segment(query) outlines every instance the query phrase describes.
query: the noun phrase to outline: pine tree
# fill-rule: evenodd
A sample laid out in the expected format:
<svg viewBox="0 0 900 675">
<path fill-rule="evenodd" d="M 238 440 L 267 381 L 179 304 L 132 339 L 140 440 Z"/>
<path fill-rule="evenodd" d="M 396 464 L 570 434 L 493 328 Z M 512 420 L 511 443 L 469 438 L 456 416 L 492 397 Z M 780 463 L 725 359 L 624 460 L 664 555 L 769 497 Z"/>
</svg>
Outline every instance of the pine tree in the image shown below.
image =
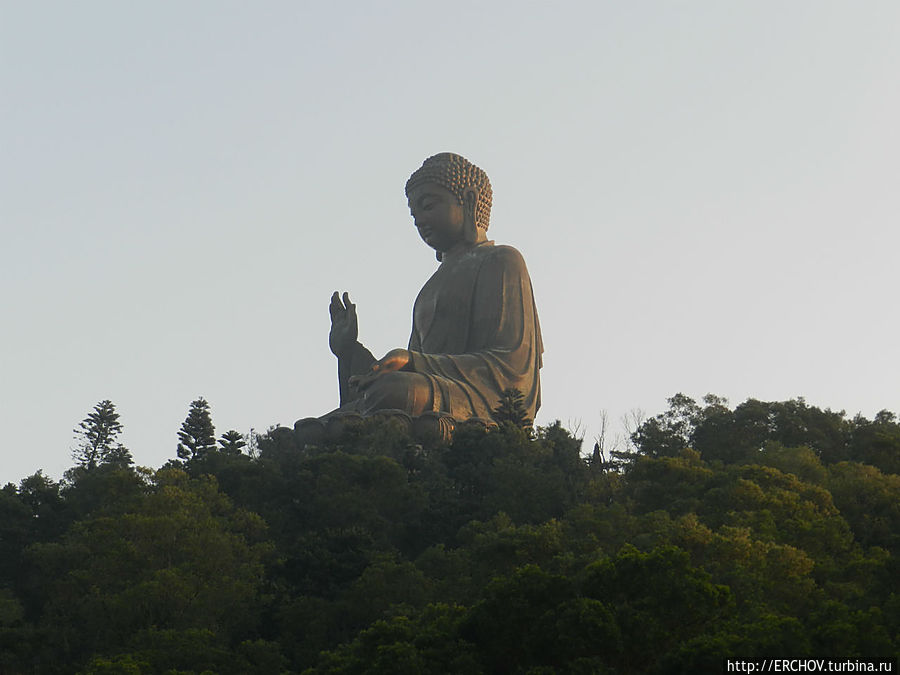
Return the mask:
<svg viewBox="0 0 900 675">
<path fill-rule="evenodd" d="M 177 447 L 178 457 L 182 459 L 192 459 L 202 457 L 216 449 L 215 429 L 211 419 L 209 404 L 202 396 L 191 403 L 189 413 L 177 435 L 180 441 Z"/>
<path fill-rule="evenodd" d="M 79 467 L 90 470 L 101 464 L 115 464 L 127 466 L 133 463 L 130 452 L 116 439 L 123 429 L 115 406 L 109 399 L 97 403 L 93 410 L 79 425 L 74 431 L 78 445 L 72 454 Z"/>
<path fill-rule="evenodd" d="M 509 421 L 515 425 L 524 429 L 530 429 L 534 423 L 528 416 L 524 403 L 524 396 L 518 389 L 512 388 L 508 388 L 502 392 L 501 398 L 498 406 L 494 411 L 494 418 L 499 422 Z"/>
<path fill-rule="evenodd" d="M 247 445 L 242 434 L 235 430 L 229 430 L 222 435 L 218 441 L 221 447 L 222 452 L 227 454 L 238 455 L 242 453 L 242 449 Z"/>
</svg>

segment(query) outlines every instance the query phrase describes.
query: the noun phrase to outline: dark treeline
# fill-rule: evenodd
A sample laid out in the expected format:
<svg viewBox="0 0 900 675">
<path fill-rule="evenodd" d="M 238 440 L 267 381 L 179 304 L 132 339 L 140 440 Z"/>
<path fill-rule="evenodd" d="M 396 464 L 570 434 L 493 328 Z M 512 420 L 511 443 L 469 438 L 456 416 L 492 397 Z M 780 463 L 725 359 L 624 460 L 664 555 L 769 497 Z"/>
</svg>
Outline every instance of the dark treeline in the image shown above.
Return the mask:
<svg viewBox="0 0 900 675">
<path fill-rule="evenodd" d="M 115 440 L 121 428 L 114 405 L 104 400 L 76 431 L 75 465 L 59 484 L 39 472 L 0 490 L 0 673 L 180 674 L 221 673 L 720 673 L 723 657 L 896 657 L 900 633 L 900 423 L 886 410 L 870 420 L 812 407 L 799 400 L 774 403 L 750 400 L 734 408 L 712 395 L 700 403 L 676 394 L 666 412 L 639 425 L 626 452 L 608 452 L 598 443 L 590 456 L 581 456 L 581 441 L 557 424 L 533 431 L 508 421 L 495 431 L 462 427 L 450 443 L 414 441 L 389 421 L 368 421 L 329 446 L 300 448 L 285 428 L 248 440 L 232 430 L 216 440 L 208 405 L 202 398 L 192 404 L 172 460 L 157 471 L 134 467 L 130 453 Z"/>
</svg>

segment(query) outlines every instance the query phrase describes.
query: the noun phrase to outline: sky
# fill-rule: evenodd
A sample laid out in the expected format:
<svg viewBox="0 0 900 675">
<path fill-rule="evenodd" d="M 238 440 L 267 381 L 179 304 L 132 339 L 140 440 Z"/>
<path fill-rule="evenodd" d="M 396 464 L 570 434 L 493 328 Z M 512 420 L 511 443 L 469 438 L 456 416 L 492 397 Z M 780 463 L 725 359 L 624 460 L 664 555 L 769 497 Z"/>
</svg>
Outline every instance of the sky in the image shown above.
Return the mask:
<svg viewBox="0 0 900 675">
<path fill-rule="evenodd" d="M 377 356 L 408 343 L 413 300 L 438 263 L 414 230 L 404 195 L 405 180 L 426 157 L 445 150 L 460 153 L 487 171 L 495 192 L 489 238 L 520 249 L 531 274 L 545 345 L 539 425 L 559 420 L 592 442 L 605 414 L 610 438 L 623 432 L 619 420 L 635 411 L 658 415 L 672 394 L 780 401 L 802 396 L 810 404 L 870 417 L 881 409 L 900 411 L 900 314 L 897 310 L 900 184 L 900 2 L 810 0 L 510 2 L 340 2 L 169 0 L 149 2 L 0 0 L 0 426 L 0 483 L 16 482 L 40 469 L 57 480 L 72 463 L 73 430 L 101 399 L 114 401 L 136 464 L 156 468 L 175 455 L 178 430 L 194 398 L 206 397 L 218 432 L 260 430 L 327 412 L 337 406 L 336 361 L 327 348 L 329 295 L 346 289 L 358 307 L 361 340 Z"/>
</svg>

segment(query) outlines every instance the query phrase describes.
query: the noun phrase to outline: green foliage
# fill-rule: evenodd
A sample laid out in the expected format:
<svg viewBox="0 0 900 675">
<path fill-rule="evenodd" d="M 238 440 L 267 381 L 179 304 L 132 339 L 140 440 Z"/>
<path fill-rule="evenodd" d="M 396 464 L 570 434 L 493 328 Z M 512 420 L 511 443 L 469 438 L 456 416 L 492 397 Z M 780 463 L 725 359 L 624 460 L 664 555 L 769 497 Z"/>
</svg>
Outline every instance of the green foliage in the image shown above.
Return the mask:
<svg viewBox="0 0 900 675">
<path fill-rule="evenodd" d="M 115 406 L 110 400 L 100 401 L 75 430 L 77 446 L 73 453 L 77 466 L 85 470 L 92 470 L 101 464 L 112 464 L 118 466 L 127 466 L 133 463 L 130 452 L 116 440 L 123 429 Z"/>
<path fill-rule="evenodd" d="M 872 465 L 889 474 L 900 474 L 900 425 L 895 414 L 886 410 L 881 410 L 871 422 L 858 415 L 853 421 L 850 433 L 850 443 L 853 455 L 844 459 Z"/>
<path fill-rule="evenodd" d="M 817 485 L 824 485 L 827 481 L 828 471 L 814 451 L 808 447 L 786 447 L 777 441 L 767 441 L 757 456 L 756 461 L 760 464 L 773 467 L 785 473 L 795 474 L 799 480 Z"/>
<path fill-rule="evenodd" d="M 557 423 L 530 432 L 512 420 L 493 430 L 460 426 L 451 442 L 416 442 L 391 420 L 368 420 L 317 446 L 299 447 L 291 430 L 277 427 L 258 439 L 258 453 L 245 454 L 242 435 L 230 430 L 215 444 L 207 403 L 200 398 L 183 428 L 181 459 L 154 473 L 117 462 L 78 463 L 60 485 L 39 473 L 0 489 L 0 672 L 198 675 L 202 673 L 629 673 L 718 672 L 723 658 L 793 657 L 840 658 L 896 656 L 900 642 L 900 478 L 894 469 L 900 446 L 896 417 L 883 412 L 870 421 L 808 406 L 802 399 L 775 404 L 751 400 L 731 409 L 722 398 L 707 396 L 701 404 L 676 394 L 667 412 L 646 421 L 633 436 L 638 452 L 618 464 L 581 456 L 581 442 Z"/>
<path fill-rule="evenodd" d="M 373 623 L 371 627 L 362 631 L 350 642 L 328 652 L 323 652 L 316 666 L 305 671 L 306 675 L 367 673 L 389 675 L 401 674 L 418 675 L 454 673 L 482 673 L 474 646 L 459 637 L 459 626 L 467 611 L 462 607 L 437 604 L 428 607 L 411 617 L 402 613 Z"/>
<path fill-rule="evenodd" d="M 70 518 L 77 519 L 92 515 L 120 513 L 134 507 L 144 494 L 152 473 L 147 469 L 138 469 L 110 464 L 104 464 L 89 472 L 78 466 L 66 472 L 66 480 L 60 490 L 70 513 Z"/>
<path fill-rule="evenodd" d="M 186 675 L 212 673 L 235 675 L 268 675 L 284 671 L 285 662 L 276 645 L 262 640 L 250 640 L 242 642 L 233 650 L 213 631 L 205 629 L 161 630 L 154 627 L 139 632 L 129 642 L 129 652 L 109 657 L 93 657 L 80 675 L 144 675 L 148 673 L 164 673 L 168 675 Z"/>
<path fill-rule="evenodd" d="M 497 421 L 502 423 L 508 422 L 517 427 L 525 429 L 531 429 L 533 422 L 529 417 L 524 401 L 524 396 L 518 389 L 510 388 L 503 391 L 498 405 L 494 411 L 494 416 Z"/>
<path fill-rule="evenodd" d="M 178 433 L 179 443 L 177 447 L 177 456 L 183 460 L 201 459 L 216 449 L 215 430 L 211 418 L 209 403 L 201 397 L 191 403 L 189 412 Z"/>
<path fill-rule="evenodd" d="M 99 515 L 79 521 L 57 542 L 31 545 L 27 553 L 28 562 L 46 582 L 39 588 L 39 603 L 46 617 L 43 650 L 52 663 L 76 662 L 90 653 L 106 653 L 131 642 L 137 634 L 152 628 L 180 631 L 213 629 L 219 636 L 241 635 L 258 621 L 257 597 L 263 577 L 263 561 L 272 548 L 265 541 L 265 525 L 257 515 L 235 509 L 211 479 L 191 480 L 181 471 L 165 470 L 158 472 L 135 511 L 112 515 Z"/>
<path fill-rule="evenodd" d="M 634 433 L 632 440 L 640 449 L 642 453 L 654 457 L 670 457 L 678 455 L 689 446 L 696 427 L 700 410 L 693 399 L 679 393 L 668 399 L 669 409 L 665 412 L 644 422 Z"/>
<path fill-rule="evenodd" d="M 218 441 L 221 447 L 221 451 L 227 454 L 234 455 L 238 455 L 242 453 L 243 448 L 248 446 L 241 433 L 235 430 L 230 430 L 224 433 Z"/>
<path fill-rule="evenodd" d="M 509 576 L 495 578 L 484 587 L 483 598 L 471 609 L 461 631 L 463 637 L 476 645 L 487 671 L 509 670 L 514 672 L 524 670 L 527 665 L 540 664 L 548 655 L 546 651 L 550 636 L 546 628 L 554 625 L 555 613 L 560 604 L 576 596 L 570 580 L 563 576 L 550 574 L 535 565 L 527 565 L 513 571 Z"/>
<path fill-rule="evenodd" d="M 766 402 L 750 399 L 732 410 L 728 408 L 724 399 L 710 395 L 704 398 L 703 407 L 681 393 L 670 398 L 667 411 L 644 422 L 631 437 L 641 454 L 653 457 L 676 456 L 687 447 L 695 448 L 706 461 L 718 460 L 730 463 L 753 462 L 768 442 L 774 441 L 788 448 L 809 447 L 825 465 L 845 460 L 886 462 L 893 470 L 900 452 L 900 427 L 889 414 L 879 414 L 874 424 L 859 416 L 852 421 L 847 420 L 843 412 L 834 412 L 807 405 L 802 398 L 783 402 Z"/>
<path fill-rule="evenodd" d="M 831 467 L 827 484 L 836 504 L 847 521 L 851 526 L 858 541 L 865 546 L 879 546 L 900 555 L 900 475 L 883 473 L 873 466 L 851 462 L 842 462 Z"/>
<path fill-rule="evenodd" d="M 691 565 L 688 553 L 676 546 L 664 546 L 645 553 L 626 545 L 616 557 L 590 565 L 585 572 L 584 591 L 586 596 L 602 601 L 614 608 L 615 624 L 621 632 L 622 648 L 622 664 L 630 671 L 647 671 L 659 656 L 646 650 L 645 645 L 652 644 L 655 650 L 664 653 L 718 625 L 727 614 L 731 600 L 731 590 L 726 586 L 712 583 L 710 574 Z"/>
</svg>

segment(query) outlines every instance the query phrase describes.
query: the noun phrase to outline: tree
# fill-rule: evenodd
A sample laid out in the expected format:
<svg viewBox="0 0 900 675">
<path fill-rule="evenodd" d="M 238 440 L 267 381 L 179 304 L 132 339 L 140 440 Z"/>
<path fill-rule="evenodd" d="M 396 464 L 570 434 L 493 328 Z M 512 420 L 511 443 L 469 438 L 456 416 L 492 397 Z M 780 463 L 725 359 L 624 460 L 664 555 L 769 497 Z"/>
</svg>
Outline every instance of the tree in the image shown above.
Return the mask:
<svg viewBox="0 0 900 675">
<path fill-rule="evenodd" d="M 524 396 L 518 389 L 510 388 L 503 391 L 499 404 L 494 411 L 495 419 L 499 422 L 508 421 L 519 427 L 526 429 L 530 429 L 534 423 L 528 416 L 524 401 Z"/>
<path fill-rule="evenodd" d="M 488 672 L 526 672 L 534 665 L 560 665 L 546 662 L 548 651 L 544 637 L 555 622 L 549 622 L 549 626 L 542 620 L 553 612 L 559 605 L 575 596 L 574 584 L 566 577 L 549 573 L 536 565 L 529 564 L 515 570 L 510 575 L 494 577 L 483 589 L 483 598 L 472 609 L 460 627 L 461 637 L 477 647 Z"/>
<path fill-rule="evenodd" d="M 681 393 L 677 393 L 668 400 L 669 410 L 643 422 L 630 438 L 641 454 L 653 457 L 676 457 L 691 444 L 691 438 L 700 415 L 700 409 L 694 400 Z"/>
<path fill-rule="evenodd" d="M 81 468 L 91 470 L 103 463 L 115 464 L 127 466 L 133 463 L 130 452 L 116 439 L 123 429 L 115 406 L 109 399 L 98 403 L 93 410 L 79 425 L 74 431 L 78 445 L 73 452 L 73 457 Z"/>
<path fill-rule="evenodd" d="M 264 563 L 272 553 L 262 518 L 235 506 L 218 488 L 217 482 L 209 477 L 191 480 L 183 470 L 166 469 L 156 472 L 151 486 L 125 514 L 92 516 L 79 521 L 53 542 L 31 545 L 26 562 L 39 582 L 32 591 L 43 607 L 42 624 L 47 639 L 43 645 L 49 663 L 77 664 L 95 656 L 108 656 L 133 647 L 140 652 L 138 661 L 161 662 L 160 667 L 149 672 L 212 670 L 223 673 L 253 672 L 246 669 L 224 667 L 222 663 L 204 663 L 218 644 L 231 645 L 255 633 L 262 604 L 259 591 L 264 579 Z M 192 640 L 204 632 L 210 635 L 195 645 Z M 55 669 L 47 672 L 75 672 Z"/>
<path fill-rule="evenodd" d="M 242 453 L 242 450 L 247 444 L 241 433 L 235 430 L 229 430 L 222 435 L 218 441 L 221 447 L 221 450 L 227 454 L 238 455 Z"/>
<path fill-rule="evenodd" d="M 859 415 L 853 420 L 850 436 L 851 440 L 847 460 L 868 464 L 877 467 L 885 474 L 900 474 L 900 427 L 895 414 L 887 410 L 879 411 L 872 422 Z"/>
<path fill-rule="evenodd" d="M 215 429 L 211 419 L 209 404 L 202 396 L 191 403 L 189 413 L 177 435 L 180 441 L 177 447 L 178 458 L 189 459 L 199 458 L 214 450 L 216 446 Z"/>
</svg>

